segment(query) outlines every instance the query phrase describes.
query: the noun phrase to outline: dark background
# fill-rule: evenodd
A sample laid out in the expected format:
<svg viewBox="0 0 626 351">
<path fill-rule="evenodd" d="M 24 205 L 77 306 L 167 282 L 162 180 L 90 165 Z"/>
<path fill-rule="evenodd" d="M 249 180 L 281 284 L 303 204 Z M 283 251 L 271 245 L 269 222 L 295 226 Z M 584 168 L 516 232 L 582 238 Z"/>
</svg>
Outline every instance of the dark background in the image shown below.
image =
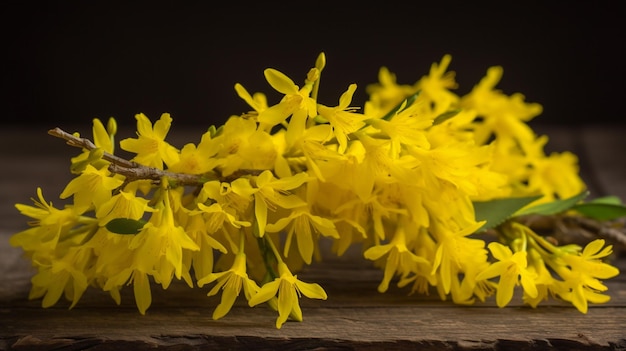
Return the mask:
<svg viewBox="0 0 626 351">
<path fill-rule="evenodd" d="M 120 124 L 135 127 L 135 113 L 143 112 L 154 121 L 164 112 L 171 112 L 175 125 L 195 125 L 203 129 L 212 124 L 221 124 L 229 115 L 241 113 L 250 109 L 235 93 L 233 86 L 238 81 L 251 92 L 264 91 L 273 104 L 279 98 L 264 79 L 263 70 L 270 67 L 280 70 L 300 85 L 319 53 L 324 51 L 328 59 L 320 90 L 320 103 L 334 105 L 351 82 L 359 85 L 353 104 L 361 107 L 366 98 L 365 85 L 376 82 L 379 68 L 384 65 L 397 74 L 399 83 L 411 84 L 427 73 L 431 64 L 447 53 L 452 55 L 451 71 L 457 71 L 458 94 L 465 94 L 481 79 L 489 65 L 504 66 L 504 76 L 498 87 L 508 94 L 521 91 L 528 101 L 542 104 L 545 112 L 534 121 L 561 124 L 592 124 L 621 122 L 625 114 L 623 105 L 625 12 L 620 1 L 569 2 L 561 1 L 484 3 L 476 2 L 404 2 L 380 1 L 349 4 L 335 1 L 332 6 L 323 6 L 318 2 L 282 3 L 271 2 L 237 3 L 182 1 L 175 2 L 55 1 L 38 2 L 9 0 L 2 3 L 2 31 L 5 63 L 3 67 L 3 124 L 32 126 L 91 125 L 91 118 L 114 116 Z"/>
</svg>

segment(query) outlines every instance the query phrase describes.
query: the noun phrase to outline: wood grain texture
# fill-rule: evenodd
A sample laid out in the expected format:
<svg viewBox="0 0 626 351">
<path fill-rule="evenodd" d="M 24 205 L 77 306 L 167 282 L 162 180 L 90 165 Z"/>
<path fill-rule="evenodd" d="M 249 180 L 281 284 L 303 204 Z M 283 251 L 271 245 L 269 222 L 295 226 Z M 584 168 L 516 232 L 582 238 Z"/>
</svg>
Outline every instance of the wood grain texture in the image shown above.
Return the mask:
<svg viewBox="0 0 626 351">
<path fill-rule="evenodd" d="M 352 249 L 343 257 L 334 257 L 325 251 L 325 260 L 312 265 L 298 275 L 302 280 L 319 282 L 329 294 L 326 301 L 302 299 L 304 322 L 288 322 L 278 331 L 273 324 L 278 314 L 265 306 L 249 307 L 240 300 L 226 317 L 216 321 L 210 317 L 219 298 L 206 296 L 207 288 L 191 288 L 176 282 L 167 290 L 153 286 L 153 304 L 144 317 L 137 312 L 130 287 L 123 290 L 121 306 L 117 306 L 106 293 L 90 289 L 74 309 L 68 310 L 69 304 L 62 301 L 52 308 L 42 309 L 39 300 L 31 301 L 27 299 L 32 273 L 29 263 L 21 257 L 21 251 L 8 245 L 10 235 L 27 227 L 24 219 L 14 207 L 15 203 L 29 203 L 39 185 L 53 202 L 71 176 L 68 171 L 69 159 L 77 151 L 46 135 L 46 130 L 4 130 L 0 132 L 0 195 L 0 278 L 0 350 L 139 350 L 158 349 L 173 350 L 212 349 L 247 350 L 402 350 L 406 349 L 439 350 L 626 350 L 626 278 L 624 273 L 608 282 L 611 302 L 592 306 L 587 314 L 582 314 L 569 305 L 555 300 L 547 301 L 535 309 L 522 305 L 518 295 L 510 306 L 499 309 L 492 300 L 470 306 L 455 305 L 436 296 L 408 295 L 408 290 L 393 287 L 382 295 L 375 290 L 383 274 L 361 257 L 358 249 Z M 626 150 L 626 127 L 599 127 L 578 129 L 545 126 L 537 129 L 551 136 L 550 148 L 556 150 L 572 149 L 581 159 L 581 172 L 596 196 L 611 194 L 626 198 L 626 165 L 617 155 Z M 180 131 L 172 136 L 181 142 L 195 139 L 195 131 Z M 626 271 L 626 257 L 619 257 L 616 262 L 622 272 Z M 89 130 L 81 130 L 82 134 L 89 135 Z"/>
</svg>

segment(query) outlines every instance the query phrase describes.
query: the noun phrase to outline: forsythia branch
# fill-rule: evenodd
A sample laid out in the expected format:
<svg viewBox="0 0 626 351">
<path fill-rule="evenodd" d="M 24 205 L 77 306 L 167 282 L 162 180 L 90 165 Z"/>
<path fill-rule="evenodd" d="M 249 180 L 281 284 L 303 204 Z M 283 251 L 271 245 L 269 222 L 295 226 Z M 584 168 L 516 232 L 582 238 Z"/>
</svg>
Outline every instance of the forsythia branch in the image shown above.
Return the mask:
<svg viewBox="0 0 626 351">
<path fill-rule="evenodd" d="M 585 230 L 593 232 L 597 237 L 604 238 L 619 245 L 622 249 L 626 249 L 626 228 L 622 226 L 621 228 L 613 227 L 599 221 L 588 218 L 577 216 L 569 216 L 564 218 L 564 220 Z"/>
<path fill-rule="evenodd" d="M 204 175 L 199 175 L 176 173 L 145 166 L 136 163 L 106 152 L 104 152 L 102 158 L 111 163 L 109 169 L 111 172 L 125 176 L 128 182 L 136 180 L 151 180 L 158 182 L 165 178 L 172 180 L 181 185 L 200 185 L 206 182 L 208 178 Z M 57 127 L 48 131 L 48 134 L 66 140 L 68 145 L 75 147 L 83 148 L 90 151 L 97 148 L 91 140 L 73 135 Z"/>
<path fill-rule="evenodd" d="M 237 82 L 234 90 L 256 112 L 231 117 L 221 126 L 208 128 L 197 145 L 187 144 L 180 150 L 164 140 L 173 120 L 166 112 L 154 123 L 142 113 L 136 115 L 138 136 L 120 141 L 120 149 L 136 156 L 114 155 L 115 120 L 106 126 L 94 118 L 92 141 L 56 128 L 47 132 L 82 150 L 69 169 L 75 176 L 59 197 L 74 201 L 60 210 L 47 201 L 38 187 L 34 206 L 15 204 L 20 213 L 35 220 L 32 227 L 11 236 L 11 246 L 22 247 L 38 271 L 32 282 L 31 298 L 42 298 L 42 307 L 54 305 L 63 295 L 75 305 L 89 286 L 100 286 L 119 303 L 119 289 L 132 283 L 138 310 L 143 315 L 152 303 L 151 281 L 166 289 L 174 277 L 193 285 L 215 284 L 207 295 L 223 295 L 212 316 L 216 319 L 226 316 L 238 297 L 245 297 L 250 307 L 266 302 L 278 312 L 277 329 L 289 318 L 302 322 L 301 296 L 326 300 L 327 294 L 319 284 L 300 281 L 295 274 L 319 256 L 317 241 L 323 236 L 336 240 L 330 250 L 341 256 L 352 244 L 362 245 L 362 256 L 385 269 L 378 291 L 385 292 L 396 277 L 398 287 L 412 286 L 412 292 L 427 293 L 432 285 L 442 298 L 465 304 L 495 295 L 497 306 L 504 307 L 511 301 L 518 286 L 524 289 L 523 302 L 534 307 L 550 296 L 569 302 L 585 314 L 589 303 L 603 303 L 610 300 L 602 280 L 618 276 L 619 269 L 605 262 L 614 251 L 608 239 L 623 244 L 626 240 L 623 223 L 563 217 L 564 212 L 589 194 L 579 174 L 575 154 L 543 152 L 544 137 L 529 138 L 526 121 L 542 112 L 541 104 L 529 103 L 494 89 L 503 71 L 495 66 L 468 95 L 459 96 L 449 90 L 458 86 L 447 68 L 451 58 L 448 54 L 413 86 L 397 85 L 393 73 L 381 68 L 378 83 L 368 88 L 367 108 L 360 114 L 351 105 L 357 85 L 352 83 L 333 107 L 317 102 L 317 85 L 326 59 L 322 52 L 301 88 L 282 72 L 269 68 L 264 71 L 267 82 L 285 97 L 272 106 L 262 92 L 251 94 Z M 608 207 L 586 207 L 594 219 L 626 217 L 626 206 L 610 198 Z M 485 228 L 499 240 L 475 238 Z M 181 186 L 195 186 L 194 193 L 169 190 Z M 126 184 L 146 179 L 141 188 Z M 522 216 L 514 216 L 522 208 L 531 209 Z M 472 199 L 490 199 L 479 206 Z M 232 262 L 230 269 L 221 262 Z"/>
<path fill-rule="evenodd" d="M 626 228 L 623 221 L 604 222 L 576 215 L 556 215 L 550 216 L 530 215 L 520 219 L 521 222 L 546 236 L 553 237 L 560 244 L 575 244 L 584 245 L 591 240 L 598 238 L 603 238 L 615 245 L 615 249 L 626 250 Z"/>
</svg>

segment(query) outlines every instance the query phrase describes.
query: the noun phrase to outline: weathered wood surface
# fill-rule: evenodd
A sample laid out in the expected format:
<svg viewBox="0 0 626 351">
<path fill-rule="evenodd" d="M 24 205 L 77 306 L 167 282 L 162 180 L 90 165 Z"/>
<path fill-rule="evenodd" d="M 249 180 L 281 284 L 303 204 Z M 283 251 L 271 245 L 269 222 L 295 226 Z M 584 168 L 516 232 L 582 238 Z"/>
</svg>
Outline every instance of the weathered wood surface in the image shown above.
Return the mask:
<svg viewBox="0 0 626 351">
<path fill-rule="evenodd" d="M 69 158 L 78 151 L 47 135 L 45 126 L 26 130 L 5 129 L 0 131 L 0 197 L 0 278 L 0 350 L 60 350 L 160 349 L 183 350 L 191 349 L 372 350 L 422 349 L 429 350 L 550 350 L 626 350 L 626 273 L 608 281 L 611 302 L 601 305 L 592 305 L 587 315 L 568 305 L 555 300 L 547 301 L 534 310 L 518 302 L 500 310 L 492 300 L 471 306 L 454 305 L 435 296 L 407 296 L 408 290 L 393 288 L 383 295 L 375 290 L 383 274 L 359 257 L 359 251 L 339 258 L 330 257 L 298 274 L 302 280 L 319 282 L 328 291 L 328 301 L 301 299 L 304 316 L 303 323 L 288 322 L 278 331 L 274 326 L 276 313 L 262 306 L 251 308 L 239 302 L 225 318 L 215 321 L 210 318 L 218 298 L 205 296 L 209 289 L 190 288 L 177 283 L 165 291 L 158 286 L 153 288 L 153 304 L 144 317 L 137 312 L 130 288 L 123 290 L 122 306 L 116 306 L 111 298 L 101 291 L 89 290 L 74 309 L 68 310 L 68 304 L 61 302 L 49 309 L 41 309 L 39 300 L 27 301 L 32 272 L 29 263 L 22 259 L 20 250 L 8 245 L 9 236 L 26 227 L 26 218 L 21 216 L 14 207 L 15 202 L 29 204 L 37 186 L 41 186 L 48 200 L 55 199 L 71 176 L 68 172 Z M 550 135 L 548 150 L 572 150 L 580 157 L 581 173 L 589 185 L 593 197 L 611 194 L 626 199 L 626 165 L 622 158 L 626 145 L 626 126 L 586 127 L 536 126 L 536 131 Z M 198 131 L 173 131 L 173 140 L 195 141 Z M 626 271 L 626 256 L 619 256 L 615 262 L 622 272 Z M 87 136 L 91 131 L 83 126 L 76 129 Z"/>
</svg>

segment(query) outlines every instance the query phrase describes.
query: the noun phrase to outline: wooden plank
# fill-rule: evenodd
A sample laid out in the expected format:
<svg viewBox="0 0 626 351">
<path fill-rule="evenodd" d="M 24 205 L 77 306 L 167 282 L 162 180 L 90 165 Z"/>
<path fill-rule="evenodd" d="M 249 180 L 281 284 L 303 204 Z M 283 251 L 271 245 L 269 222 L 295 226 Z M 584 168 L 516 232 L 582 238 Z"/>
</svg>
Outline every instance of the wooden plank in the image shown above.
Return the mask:
<svg viewBox="0 0 626 351">
<path fill-rule="evenodd" d="M 73 310 L 52 309 L 40 311 L 32 309 L 13 309 L 21 316 L 6 324 L 2 339 L 16 349 L 25 349 L 43 346 L 83 348 L 99 346 L 97 350 L 117 348 L 121 345 L 132 345 L 134 350 L 161 347 L 201 346 L 205 348 L 216 346 L 226 349 L 301 349 L 320 349 L 344 347 L 348 349 L 398 349 L 402 346 L 423 347 L 427 349 L 534 349 L 538 350 L 563 349 L 608 350 L 626 346 L 623 331 L 626 319 L 621 308 L 592 309 L 586 316 L 571 309 L 547 308 L 536 310 L 525 308 L 481 308 L 457 306 L 453 308 L 412 305 L 400 305 L 396 307 L 338 308 L 319 307 L 306 309 L 304 323 L 288 322 L 279 331 L 273 327 L 275 312 L 263 307 L 255 308 L 235 307 L 227 317 L 216 321 L 212 320 L 208 308 L 159 308 L 142 317 L 133 310 L 119 308 L 113 309 L 92 307 Z"/>
<path fill-rule="evenodd" d="M 497 308 L 492 300 L 470 306 L 460 306 L 439 299 L 436 294 L 408 296 L 408 290 L 392 287 L 383 295 L 375 290 L 383 274 L 360 256 L 358 248 L 339 258 L 327 255 L 323 262 L 313 264 L 298 275 L 302 280 L 320 282 L 330 297 L 325 301 L 301 299 L 305 319 L 302 323 L 288 322 L 279 331 L 273 326 L 277 313 L 264 306 L 250 307 L 240 300 L 225 318 L 213 322 L 211 315 L 220 298 L 206 296 L 208 289 L 190 288 L 177 282 L 165 291 L 158 286 L 153 287 L 153 304 L 144 317 L 139 314 L 134 304 L 131 287 L 124 289 L 121 306 L 116 306 L 106 293 L 91 288 L 72 311 L 64 301 L 49 309 L 42 309 L 39 301 L 26 300 L 32 274 L 28 261 L 22 259 L 20 251 L 7 245 L 9 236 L 26 227 L 25 218 L 18 214 L 14 206 L 16 202 L 29 204 L 37 186 L 42 186 L 49 200 L 58 203 L 56 197 L 72 176 L 68 173 L 69 158 L 78 152 L 40 130 L 5 130 L 0 131 L 0 149 L 17 150 L 15 154 L 7 151 L 0 154 L 0 192 L 4 195 L 0 207 L 0 276 L 4 278 L 0 288 L 0 350 L 79 349 L 207 349 L 211 348 L 242 349 L 323 349 L 394 350 L 412 348 L 431 350 L 490 350 L 513 349 L 538 350 L 558 349 L 577 350 L 626 350 L 626 278 L 624 274 L 607 282 L 612 300 L 607 304 L 591 306 L 588 314 L 582 314 L 569 305 L 555 300 L 547 301 L 535 309 L 522 305 L 517 295 L 515 302 L 503 309 Z M 583 152 L 581 165 L 586 176 L 595 178 L 596 192 L 626 197 L 624 172 L 626 165 L 608 156 L 610 151 L 624 146 L 623 130 L 617 128 L 576 130 L 561 127 L 552 129 L 547 126 L 552 142 L 551 149 Z M 196 131 L 179 131 L 174 137 L 181 146 Z M 616 261 L 622 271 L 626 270 L 626 257 Z M 90 131 L 80 130 L 87 136 Z"/>
<path fill-rule="evenodd" d="M 354 349 L 398 349 L 409 346 L 430 349 L 506 349 L 510 347 L 535 350 L 564 349 L 609 350 L 626 346 L 623 329 L 626 324 L 626 282 L 622 279 L 608 283 L 613 300 L 610 304 L 591 307 L 588 314 L 583 315 L 570 306 L 554 302 L 542 305 L 536 309 L 522 306 L 518 303 L 502 309 L 495 307 L 492 302 L 470 306 L 461 306 L 438 300 L 433 296 L 408 296 L 406 290 L 394 288 L 384 294 L 377 293 L 375 288 L 380 277 L 374 270 L 363 265 L 360 270 L 353 261 L 347 262 L 344 271 L 335 271 L 334 277 L 322 279 L 322 271 L 329 272 L 341 259 L 313 266 L 299 276 L 304 280 L 318 279 L 330 295 L 328 301 L 302 300 L 304 319 L 303 323 L 289 322 L 279 330 L 274 329 L 275 312 L 264 306 L 250 308 L 240 301 L 225 318 L 213 322 L 210 316 L 217 301 L 216 297 L 205 297 L 207 289 L 190 289 L 179 282 L 166 291 L 154 286 L 154 303 L 145 316 L 140 315 L 133 304 L 131 288 L 124 289 L 122 306 L 116 306 L 105 293 L 93 290 L 72 310 L 67 310 L 67 302 L 52 308 L 41 309 L 38 301 L 26 301 L 23 295 L 5 299 L 0 307 L 0 346 L 12 349 L 96 347 L 100 350 L 117 349 L 121 346 L 139 350 L 160 347 L 215 347 L 244 350 L 254 344 L 260 349 L 340 348 L 349 346 Z"/>
</svg>

